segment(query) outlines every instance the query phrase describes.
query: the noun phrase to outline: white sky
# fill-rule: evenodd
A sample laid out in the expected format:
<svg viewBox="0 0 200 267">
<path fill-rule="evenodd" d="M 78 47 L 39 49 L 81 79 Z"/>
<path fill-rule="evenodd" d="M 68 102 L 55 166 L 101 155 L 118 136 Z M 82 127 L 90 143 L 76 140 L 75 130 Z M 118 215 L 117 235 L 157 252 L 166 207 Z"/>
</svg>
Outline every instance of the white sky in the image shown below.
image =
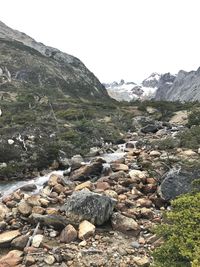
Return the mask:
<svg viewBox="0 0 200 267">
<path fill-rule="evenodd" d="M 189 71 L 193 69 L 197 69 L 200 65 L 200 0 L 0 0 L 0 20 L 13 28 L 24 32 L 39 41 L 73 55 L 81 59 L 86 66 L 99 78 L 101 82 L 107 82 L 123 78 L 128 81 L 141 81 L 153 72 L 158 72 L 163 73 L 168 71 L 175 73 L 182 69 Z"/>
</svg>

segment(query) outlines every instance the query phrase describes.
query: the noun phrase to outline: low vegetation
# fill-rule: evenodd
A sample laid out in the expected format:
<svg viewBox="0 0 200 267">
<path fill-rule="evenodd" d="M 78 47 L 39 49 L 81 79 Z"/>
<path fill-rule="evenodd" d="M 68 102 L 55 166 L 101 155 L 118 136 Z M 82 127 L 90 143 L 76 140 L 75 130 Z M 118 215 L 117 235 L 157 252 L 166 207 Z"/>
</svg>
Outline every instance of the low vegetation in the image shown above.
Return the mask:
<svg viewBox="0 0 200 267">
<path fill-rule="evenodd" d="M 161 236 L 164 240 L 163 245 L 156 249 L 153 254 L 155 263 L 154 267 L 193 267 L 200 267 L 200 192 L 195 192 L 192 194 L 187 194 L 180 197 L 173 201 L 172 202 L 172 211 L 167 212 L 164 225 L 159 226 L 156 230 L 157 234 Z"/>
</svg>

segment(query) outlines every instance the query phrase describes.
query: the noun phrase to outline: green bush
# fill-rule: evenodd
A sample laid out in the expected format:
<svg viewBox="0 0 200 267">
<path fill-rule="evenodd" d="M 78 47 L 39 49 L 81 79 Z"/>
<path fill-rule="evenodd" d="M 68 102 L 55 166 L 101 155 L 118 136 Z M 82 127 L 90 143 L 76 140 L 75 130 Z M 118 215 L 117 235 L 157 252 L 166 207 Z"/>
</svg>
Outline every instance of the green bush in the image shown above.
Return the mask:
<svg viewBox="0 0 200 267">
<path fill-rule="evenodd" d="M 197 149 L 199 147 L 200 143 L 200 126 L 194 126 L 189 129 L 185 130 L 185 131 L 180 133 L 178 137 L 180 138 L 180 146 L 186 148 Z"/>
<path fill-rule="evenodd" d="M 173 149 L 179 145 L 179 144 L 178 140 L 172 137 L 167 137 L 167 138 L 159 140 L 157 140 L 153 142 L 153 146 L 157 146 L 159 148 L 157 149 L 164 150 Z"/>
<path fill-rule="evenodd" d="M 178 198 L 172 202 L 172 211 L 166 213 L 166 223 L 162 225 L 158 226 L 156 230 L 157 234 L 163 237 L 165 241 L 163 245 L 162 245 L 153 252 L 155 267 L 183 267 L 187 266 L 192 267 L 200 267 L 200 201 L 200 192 L 195 193 L 183 195 Z"/>
<path fill-rule="evenodd" d="M 200 126 L 200 109 L 195 109 L 197 110 L 194 110 L 189 114 L 188 119 L 188 126 L 197 125 L 195 126 Z"/>
</svg>

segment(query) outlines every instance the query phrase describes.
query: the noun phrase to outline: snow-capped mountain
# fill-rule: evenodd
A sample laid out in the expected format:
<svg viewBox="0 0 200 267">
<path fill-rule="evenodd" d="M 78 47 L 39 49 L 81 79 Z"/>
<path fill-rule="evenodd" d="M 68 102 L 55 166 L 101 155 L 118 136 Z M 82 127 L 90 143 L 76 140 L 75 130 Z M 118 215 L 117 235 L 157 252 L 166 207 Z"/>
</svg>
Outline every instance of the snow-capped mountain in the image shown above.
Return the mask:
<svg viewBox="0 0 200 267">
<path fill-rule="evenodd" d="M 116 82 L 116 81 L 109 84 L 104 84 L 110 96 L 118 101 L 129 101 L 139 99 L 143 100 L 153 98 L 158 88 L 158 86 L 161 75 L 157 73 L 152 73 L 149 77 L 144 80 L 143 80 L 141 84 L 137 84 L 133 82 L 126 82 L 123 80 L 119 81 L 121 82 Z"/>
</svg>

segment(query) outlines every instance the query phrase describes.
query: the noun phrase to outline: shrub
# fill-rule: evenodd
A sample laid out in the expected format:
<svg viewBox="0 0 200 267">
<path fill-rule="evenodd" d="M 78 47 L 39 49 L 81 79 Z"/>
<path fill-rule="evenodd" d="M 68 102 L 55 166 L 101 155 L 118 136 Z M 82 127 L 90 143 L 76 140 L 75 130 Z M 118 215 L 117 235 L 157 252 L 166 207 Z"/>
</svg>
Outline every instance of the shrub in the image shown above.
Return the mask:
<svg viewBox="0 0 200 267">
<path fill-rule="evenodd" d="M 200 265 L 200 203 L 200 192 L 195 192 L 197 193 L 183 195 L 178 198 L 172 202 L 172 211 L 166 213 L 166 217 L 167 223 L 157 227 L 156 231 L 159 235 L 163 237 L 165 241 L 163 245 L 156 249 L 153 254 L 155 263 L 154 266 L 157 267 L 183 267 L 187 266 L 194 267 L 199 267 Z"/>
<path fill-rule="evenodd" d="M 200 109 L 195 109 L 197 110 L 194 110 L 189 114 L 188 119 L 188 126 L 197 125 L 195 126 L 200 126 Z"/>
<path fill-rule="evenodd" d="M 179 145 L 179 144 L 178 140 L 172 137 L 167 137 L 167 138 L 156 141 L 153 142 L 153 145 L 158 147 L 158 149 L 163 150 L 173 149 Z"/>
<path fill-rule="evenodd" d="M 196 149 L 199 147 L 200 143 L 200 126 L 194 126 L 189 129 L 185 130 L 185 131 L 180 133 L 178 137 L 180 138 L 180 146 L 183 147 L 187 148 Z"/>
</svg>

